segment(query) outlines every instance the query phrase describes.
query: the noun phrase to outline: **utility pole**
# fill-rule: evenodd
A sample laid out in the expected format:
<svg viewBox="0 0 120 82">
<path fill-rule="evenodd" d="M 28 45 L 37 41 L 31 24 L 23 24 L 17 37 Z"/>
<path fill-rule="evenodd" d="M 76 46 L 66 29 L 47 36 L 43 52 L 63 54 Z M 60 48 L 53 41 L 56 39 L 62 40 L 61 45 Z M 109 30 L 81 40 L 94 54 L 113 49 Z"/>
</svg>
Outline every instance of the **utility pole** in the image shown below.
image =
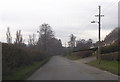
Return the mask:
<svg viewBox="0 0 120 82">
<path fill-rule="evenodd" d="M 101 40 L 100 36 L 101 32 L 101 17 L 104 17 L 104 15 L 101 15 L 101 6 L 99 6 L 99 15 L 95 15 L 96 18 L 97 16 L 99 20 L 98 24 L 99 28 L 98 41 L 99 39 L 98 44 L 98 55 L 99 65 L 101 62 Z M 90 22 L 93 23 L 95 23 L 95 21 Z"/>
<path fill-rule="evenodd" d="M 101 49 L 101 44 L 100 40 L 101 40 L 100 36 L 100 32 L 101 26 L 100 28 L 101 24 L 101 6 L 99 6 L 99 23 L 98 21 L 99 25 L 99 36 L 98 49 L 98 55 L 99 65 L 101 62 L 101 50 L 100 47 Z"/>
</svg>

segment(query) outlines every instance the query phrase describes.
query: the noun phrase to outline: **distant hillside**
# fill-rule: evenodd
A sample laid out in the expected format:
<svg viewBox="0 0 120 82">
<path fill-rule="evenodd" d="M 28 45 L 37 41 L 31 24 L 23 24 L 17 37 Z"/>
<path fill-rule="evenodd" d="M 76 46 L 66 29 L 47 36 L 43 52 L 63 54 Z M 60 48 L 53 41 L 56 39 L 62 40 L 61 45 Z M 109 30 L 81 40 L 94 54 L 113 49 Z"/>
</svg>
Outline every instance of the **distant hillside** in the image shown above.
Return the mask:
<svg viewBox="0 0 120 82">
<path fill-rule="evenodd" d="M 116 28 L 107 35 L 104 40 L 105 43 L 111 43 L 113 41 L 118 40 L 118 38 L 120 35 L 119 30 L 120 32 L 120 28 L 118 27 Z"/>
</svg>

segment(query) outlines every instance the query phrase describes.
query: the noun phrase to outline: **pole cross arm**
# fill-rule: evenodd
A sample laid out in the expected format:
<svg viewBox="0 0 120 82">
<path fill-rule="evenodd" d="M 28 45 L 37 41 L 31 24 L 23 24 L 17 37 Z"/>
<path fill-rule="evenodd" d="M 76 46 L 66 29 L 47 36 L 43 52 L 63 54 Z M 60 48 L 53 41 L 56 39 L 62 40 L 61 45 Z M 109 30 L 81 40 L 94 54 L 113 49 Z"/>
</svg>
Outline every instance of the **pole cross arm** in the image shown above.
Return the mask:
<svg viewBox="0 0 120 82">
<path fill-rule="evenodd" d="M 95 15 L 95 17 L 99 17 L 99 15 Z M 100 17 L 104 17 L 104 15 L 100 15 Z"/>
</svg>

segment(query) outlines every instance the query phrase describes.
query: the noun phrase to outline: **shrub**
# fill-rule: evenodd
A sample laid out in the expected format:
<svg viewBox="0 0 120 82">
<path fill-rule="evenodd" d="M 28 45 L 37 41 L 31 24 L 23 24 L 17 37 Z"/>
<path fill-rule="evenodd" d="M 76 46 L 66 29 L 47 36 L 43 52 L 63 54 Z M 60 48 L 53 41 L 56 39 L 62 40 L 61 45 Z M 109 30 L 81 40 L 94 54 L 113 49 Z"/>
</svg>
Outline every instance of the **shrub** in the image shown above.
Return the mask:
<svg viewBox="0 0 120 82">
<path fill-rule="evenodd" d="M 101 58 L 104 60 L 115 60 L 120 61 L 120 57 L 118 56 L 120 56 L 120 52 L 112 52 L 114 53 L 102 54 Z"/>
<path fill-rule="evenodd" d="M 87 51 L 81 51 L 73 53 L 72 55 L 75 55 L 82 58 L 86 57 L 91 56 L 93 51 L 89 51 L 91 50 Z"/>
<path fill-rule="evenodd" d="M 20 47 L 16 45 L 3 43 L 2 46 L 2 70 L 3 68 L 2 72 L 3 70 L 2 74 L 3 72 L 3 77 L 7 75 L 9 72 L 10 74 L 10 71 L 16 68 L 28 65 L 30 65 L 35 61 L 39 61 L 43 60 L 46 56 L 45 53 L 41 52 L 37 50 L 34 50 L 30 48 L 26 47 Z"/>
</svg>

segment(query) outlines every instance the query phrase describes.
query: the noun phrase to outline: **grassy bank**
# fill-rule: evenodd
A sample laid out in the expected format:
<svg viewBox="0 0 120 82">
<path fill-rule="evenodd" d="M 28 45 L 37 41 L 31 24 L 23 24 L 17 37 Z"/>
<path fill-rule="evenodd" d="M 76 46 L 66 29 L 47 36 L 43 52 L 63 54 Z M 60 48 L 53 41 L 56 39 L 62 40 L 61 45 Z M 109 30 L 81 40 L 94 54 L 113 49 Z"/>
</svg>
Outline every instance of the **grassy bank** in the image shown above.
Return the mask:
<svg viewBox="0 0 120 82">
<path fill-rule="evenodd" d="M 118 71 L 118 63 L 120 63 L 120 62 L 116 61 L 112 61 L 104 60 L 101 61 L 101 64 L 98 64 L 98 60 L 93 61 L 86 64 L 88 64 L 96 67 L 110 72 L 114 74 L 120 75 L 120 71 Z"/>
<path fill-rule="evenodd" d="M 79 57 L 71 55 L 68 55 L 66 56 L 65 57 L 72 60 L 78 60 L 82 58 Z"/>
<path fill-rule="evenodd" d="M 90 57 L 92 56 L 92 52 L 90 51 L 86 51 L 74 52 L 70 51 L 66 53 L 65 57 L 72 60 L 78 60 L 83 58 Z"/>
<path fill-rule="evenodd" d="M 30 75 L 43 65 L 48 61 L 49 61 L 50 57 L 47 57 L 47 58 L 41 61 L 35 62 L 31 65 L 18 68 L 15 69 L 11 71 L 9 75 L 5 78 L 2 79 L 5 80 L 23 80 L 27 79 Z"/>
<path fill-rule="evenodd" d="M 81 59 L 81 58 L 74 55 L 72 55 L 72 51 L 68 51 L 64 56 L 64 57 L 69 59 L 72 60 L 76 60 Z"/>
</svg>

